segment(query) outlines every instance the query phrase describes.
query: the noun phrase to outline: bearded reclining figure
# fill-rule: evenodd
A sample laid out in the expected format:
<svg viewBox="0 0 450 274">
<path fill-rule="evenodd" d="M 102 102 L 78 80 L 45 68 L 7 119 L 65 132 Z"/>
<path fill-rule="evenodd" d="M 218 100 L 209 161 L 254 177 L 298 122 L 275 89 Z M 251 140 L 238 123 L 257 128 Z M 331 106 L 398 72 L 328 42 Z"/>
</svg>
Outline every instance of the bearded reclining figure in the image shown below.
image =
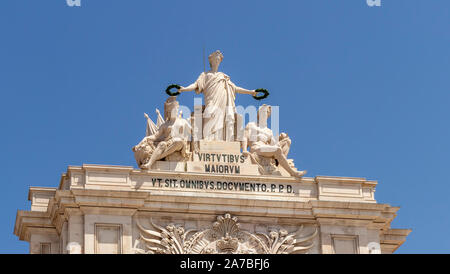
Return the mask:
<svg viewBox="0 0 450 274">
<path fill-rule="evenodd" d="M 153 131 L 151 135 L 147 136 L 137 145 L 131 148 L 135 155 L 136 162 L 141 169 L 150 169 L 156 161 L 165 159 L 175 161 L 180 161 L 188 159 L 190 156 L 190 152 L 188 152 L 188 139 L 191 131 L 191 127 L 188 121 L 178 116 L 179 104 L 174 96 L 170 96 L 166 101 L 164 105 L 164 120 L 160 126 L 157 129 L 151 121 Z"/>
</svg>

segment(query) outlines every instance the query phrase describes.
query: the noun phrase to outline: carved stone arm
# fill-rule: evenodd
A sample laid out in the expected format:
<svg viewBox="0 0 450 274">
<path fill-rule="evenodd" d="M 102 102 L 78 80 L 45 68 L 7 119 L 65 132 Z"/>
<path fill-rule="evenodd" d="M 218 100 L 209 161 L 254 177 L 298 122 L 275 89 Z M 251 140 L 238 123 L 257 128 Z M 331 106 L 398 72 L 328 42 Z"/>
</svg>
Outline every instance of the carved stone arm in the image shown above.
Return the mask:
<svg viewBox="0 0 450 274">
<path fill-rule="evenodd" d="M 192 91 L 197 89 L 198 87 L 197 83 L 194 83 L 186 87 L 181 86 L 181 88 L 177 91 L 181 92 Z"/>
<path fill-rule="evenodd" d="M 160 128 L 155 134 L 148 137 L 149 140 L 154 141 L 158 140 L 162 135 L 163 134 L 163 130 Z"/>
<path fill-rule="evenodd" d="M 245 94 L 255 95 L 257 94 L 255 90 L 249 90 L 236 86 L 235 91 L 236 93 Z"/>
</svg>

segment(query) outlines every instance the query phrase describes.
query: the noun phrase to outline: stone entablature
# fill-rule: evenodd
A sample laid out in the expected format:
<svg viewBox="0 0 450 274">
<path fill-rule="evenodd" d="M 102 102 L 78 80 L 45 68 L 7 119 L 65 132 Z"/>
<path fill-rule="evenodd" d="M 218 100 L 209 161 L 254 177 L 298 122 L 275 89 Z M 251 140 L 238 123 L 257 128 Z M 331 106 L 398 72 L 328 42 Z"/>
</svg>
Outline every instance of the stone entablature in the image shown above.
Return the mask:
<svg viewBox="0 0 450 274">
<path fill-rule="evenodd" d="M 410 230 L 404 229 L 391 229 L 390 225 L 399 208 L 376 203 L 374 196 L 376 182 L 360 178 L 318 176 L 314 178 L 301 178 L 277 176 L 256 176 L 236 175 L 232 177 L 216 174 L 194 173 L 167 171 L 145 171 L 122 166 L 84 165 L 80 167 L 70 167 L 62 177 L 58 189 L 30 187 L 31 211 L 18 211 L 14 232 L 22 240 L 30 242 L 30 253 L 129 253 L 150 252 L 142 246 L 142 228 L 157 231 L 152 224 L 162 228 L 181 227 L 185 230 L 208 231 L 221 215 L 239 219 L 240 229 L 250 235 L 264 239 L 281 232 L 284 236 L 295 235 L 298 240 L 318 231 L 315 236 L 301 245 L 311 247 L 299 253 L 340 253 L 345 252 L 368 253 L 391 253 L 403 243 Z M 249 238 L 236 237 L 217 242 L 207 238 L 211 246 L 202 251 L 219 252 L 232 251 L 246 253 L 264 250 L 264 244 L 247 243 Z M 214 188 L 199 187 L 199 181 Z M 294 234 L 303 226 L 302 235 Z M 236 248 L 236 239 L 241 240 Z M 266 184 L 265 193 L 261 187 Z M 191 187 L 196 180 L 196 188 Z M 186 187 L 189 181 L 191 188 Z"/>
<path fill-rule="evenodd" d="M 179 193 L 182 197 L 185 192 L 197 192 L 199 197 L 211 194 L 215 197 L 234 198 L 238 193 L 240 198 L 252 197 L 256 195 L 267 198 L 272 201 L 282 196 L 282 201 L 308 201 L 312 200 L 333 201 L 346 201 L 372 203 L 376 203 L 374 196 L 376 181 L 369 181 L 363 178 L 334 177 L 324 176 L 298 178 L 293 177 L 232 175 L 232 177 L 226 175 L 189 172 L 164 171 L 150 170 L 152 171 L 137 170 L 130 166 L 83 165 L 82 167 L 69 167 L 67 173 L 62 176 L 59 189 L 64 190 L 83 189 L 101 190 L 99 189 L 131 191 L 151 191 L 155 194 L 159 192 L 175 194 Z"/>
</svg>

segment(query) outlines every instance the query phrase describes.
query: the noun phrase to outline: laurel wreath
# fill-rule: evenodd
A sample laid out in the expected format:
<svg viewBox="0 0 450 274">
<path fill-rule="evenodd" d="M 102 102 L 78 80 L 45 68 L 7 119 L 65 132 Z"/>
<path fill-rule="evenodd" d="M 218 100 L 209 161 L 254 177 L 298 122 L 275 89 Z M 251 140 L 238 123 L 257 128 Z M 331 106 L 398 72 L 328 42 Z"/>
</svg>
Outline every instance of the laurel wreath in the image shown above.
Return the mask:
<svg viewBox="0 0 450 274">
<path fill-rule="evenodd" d="M 177 96 L 181 93 L 178 91 L 181 87 L 181 86 L 176 84 L 172 84 L 168 86 L 165 91 L 169 96 Z M 253 95 L 254 99 L 259 100 L 261 100 L 266 98 L 270 95 L 269 94 L 268 90 L 264 89 L 256 89 L 255 92 L 258 93 L 264 93 L 261 95 Z M 175 88 L 178 90 L 175 92 L 170 91 L 174 88 Z"/>
<path fill-rule="evenodd" d="M 259 96 L 255 95 L 252 97 L 257 100 L 261 100 L 266 98 L 270 95 L 269 94 L 268 90 L 264 89 L 256 89 L 255 92 L 259 93 L 263 93 L 263 95 L 259 95 Z"/>
<path fill-rule="evenodd" d="M 165 91 L 169 96 L 177 96 L 181 93 L 178 91 L 181 87 L 181 86 L 176 84 L 173 84 L 169 85 Z M 175 88 L 178 90 L 175 92 L 171 92 L 171 88 L 172 89 Z"/>
</svg>

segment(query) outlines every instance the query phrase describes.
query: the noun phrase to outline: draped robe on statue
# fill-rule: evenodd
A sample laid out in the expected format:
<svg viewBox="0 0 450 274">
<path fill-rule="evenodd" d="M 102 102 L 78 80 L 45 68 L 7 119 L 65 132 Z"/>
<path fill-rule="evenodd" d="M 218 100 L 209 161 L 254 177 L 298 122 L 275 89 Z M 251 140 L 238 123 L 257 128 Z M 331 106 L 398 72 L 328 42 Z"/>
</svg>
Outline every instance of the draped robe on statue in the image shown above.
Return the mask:
<svg viewBox="0 0 450 274">
<path fill-rule="evenodd" d="M 205 109 L 203 113 L 203 139 L 210 140 L 221 140 L 234 141 L 235 105 L 235 95 L 236 85 L 232 83 L 229 76 L 221 72 L 203 72 L 196 81 L 197 86 L 196 93 L 198 94 L 203 93 L 205 102 Z"/>
</svg>

